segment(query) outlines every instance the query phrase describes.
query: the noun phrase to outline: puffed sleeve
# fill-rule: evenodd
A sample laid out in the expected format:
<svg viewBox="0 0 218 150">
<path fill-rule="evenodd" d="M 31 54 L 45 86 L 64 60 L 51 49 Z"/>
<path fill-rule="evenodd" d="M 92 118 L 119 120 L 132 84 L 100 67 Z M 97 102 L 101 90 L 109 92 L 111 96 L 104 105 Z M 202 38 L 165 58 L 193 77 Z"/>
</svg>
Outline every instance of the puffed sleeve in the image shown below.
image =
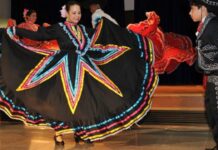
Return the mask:
<svg viewBox="0 0 218 150">
<path fill-rule="evenodd" d="M 57 32 L 58 28 L 57 25 L 51 25 L 53 26 L 45 27 L 39 27 L 39 28 L 36 32 L 20 28 L 16 27 L 15 32 L 16 35 L 20 37 L 24 37 L 29 39 L 36 40 L 40 41 L 49 40 L 57 39 Z"/>
</svg>

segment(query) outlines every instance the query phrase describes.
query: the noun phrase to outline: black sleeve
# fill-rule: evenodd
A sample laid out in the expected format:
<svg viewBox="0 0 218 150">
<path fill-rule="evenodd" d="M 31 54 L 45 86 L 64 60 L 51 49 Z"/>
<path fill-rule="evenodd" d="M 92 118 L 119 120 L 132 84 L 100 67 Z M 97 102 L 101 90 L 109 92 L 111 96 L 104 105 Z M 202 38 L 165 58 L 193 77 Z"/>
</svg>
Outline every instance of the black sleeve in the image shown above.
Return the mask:
<svg viewBox="0 0 218 150">
<path fill-rule="evenodd" d="M 198 60 L 196 60 L 194 64 L 194 66 L 195 70 L 199 73 L 204 73 L 204 71 L 200 68 L 198 64 Z"/>
<path fill-rule="evenodd" d="M 87 27 L 86 27 L 83 25 L 80 26 L 85 27 L 85 30 L 88 34 L 89 38 L 91 38 L 95 32 L 95 29 Z"/>
<path fill-rule="evenodd" d="M 86 29 L 88 34 L 89 34 L 90 37 L 92 37 L 92 35 L 93 35 L 95 30 L 92 28 L 88 28 Z"/>
<path fill-rule="evenodd" d="M 29 39 L 42 41 L 45 40 L 50 40 L 57 39 L 57 25 L 51 25 L 53 26 L 45 27 L 39 27 L 38 31 L 36 31 L 36 32 L 20 28 L 16 27 L 15 31 L 17 36 L 22 37 L 24 37 Z"/>
</svg>

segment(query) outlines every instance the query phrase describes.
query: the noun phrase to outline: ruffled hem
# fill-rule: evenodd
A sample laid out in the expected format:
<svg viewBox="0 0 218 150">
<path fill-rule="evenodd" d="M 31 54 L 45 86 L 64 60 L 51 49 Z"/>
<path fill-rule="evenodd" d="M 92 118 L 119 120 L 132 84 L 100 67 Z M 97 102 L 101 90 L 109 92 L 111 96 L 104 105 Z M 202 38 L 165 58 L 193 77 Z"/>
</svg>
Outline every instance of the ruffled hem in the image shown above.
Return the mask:
<svg viewBox="0 0 218 150">
<path fill-rule="evenodd" d="M 192 51 L 181 50 L 176 48 L 170 47 L 169 47 L 165 49 L 165 51 L 164 56 L 159 60 L 155 62 L 154 67 L 158 74 L 162 74 L 167 73 L 169 74 L 176 70 L 179 65 L 184 62 L 191 66 L 195 62 L 196 56 L 196 54 L 191 52 Z"/>
<path fill-rule="evenodd" d="M 82 138 L 80 139 L 86 140 L 88 139 L 92 141 L 101 140 L 113 135 L 114 135 L 124 130 L 128 129 L 134 124 L 141 120 L 144 116 L 146 116 L 149 111 L 151 108 L 152 102 L 151 97 L 157 86 L 158 82 L 158 76 L 154 75 L 152 80 L 151 78 L 150 82 L 151 86 L 149 91 L 147 91 L 148 95 L 143 99 L 143 97 L 140 97 L 133 106 L 121 114 L 97 124 L 86 126 L 80 126 L 73 128 L 69 126 L 65 123 L 64 122 L 48 121 L 38 114 L 36 115 L 31 114 L 25 107 L 21 107 L 14 104 L 12 100 L 8 97 L 5 94 L 3 90 L 0 90 L 0 110 L 1 110 L 6 113 L 6 115 L 12 119 L 22 121 L 25 125 L 32 126 L 44 126 L 53 128 L 55 130 L 56 134 L 66 134 L 73 133 Z M 143 87 L 142 89 L 142 93 L 145 92 Z"/>
</svg>

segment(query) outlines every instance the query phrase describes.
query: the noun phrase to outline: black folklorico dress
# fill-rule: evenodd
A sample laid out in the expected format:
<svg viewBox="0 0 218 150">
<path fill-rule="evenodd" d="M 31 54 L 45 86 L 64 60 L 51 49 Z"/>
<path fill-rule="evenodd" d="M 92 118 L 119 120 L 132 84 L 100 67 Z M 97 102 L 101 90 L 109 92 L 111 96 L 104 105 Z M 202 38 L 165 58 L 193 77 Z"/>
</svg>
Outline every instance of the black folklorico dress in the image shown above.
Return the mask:
<svg viewBox="0 0 218 150">
<path fill-rule="evenodd" d="M 148 39 L 115 25 L 103 17 L 94 31 L 81 25 L 74 26 L 68 22 L 56 24 L 46 28 L 41 27 L 37 32 L 34 32 L 18 28 L 8 28 L 3 37 L 3 56 L 1 60 L 1 70 L 0 105 L 0 109 L 13 119 L 20 120 L 29 125 L 44 125 L 51 126 L 58 134 L 71 133 L 73 132 L 82 139 L 94 141 L 116 134 L 123 130 L 127 129 L 132 125 L 144 117 L 150 109 L 152 104 L 151 97 L 158 83 L 158 77 L 152 66 L 153 62 L 153 51 L 152 42 Z M 39 49 L 27 46 L 22 43 L 17 36 L 24 37 L 36 40 L 49 40 L 56 39 L 61 50 L 52 50 Z"/>
</svg>

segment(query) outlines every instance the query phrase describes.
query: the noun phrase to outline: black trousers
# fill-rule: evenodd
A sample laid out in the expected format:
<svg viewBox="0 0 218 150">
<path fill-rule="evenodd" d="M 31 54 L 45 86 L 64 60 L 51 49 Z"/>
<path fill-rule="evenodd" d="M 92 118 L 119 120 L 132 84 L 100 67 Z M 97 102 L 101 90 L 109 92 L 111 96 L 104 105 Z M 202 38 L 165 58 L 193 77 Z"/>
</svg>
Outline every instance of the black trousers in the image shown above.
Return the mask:
<svg viewBox="0 0 218 150">
<path fill-rule="evenodd" d="M 205 97 L 205 101 L 206 115 L 208 124 L 212 131 L 214 139 L 217 145 L 218 145 L 218 76 L 208 76 L 207 86 L 206 88 Z"/>
</svg>

